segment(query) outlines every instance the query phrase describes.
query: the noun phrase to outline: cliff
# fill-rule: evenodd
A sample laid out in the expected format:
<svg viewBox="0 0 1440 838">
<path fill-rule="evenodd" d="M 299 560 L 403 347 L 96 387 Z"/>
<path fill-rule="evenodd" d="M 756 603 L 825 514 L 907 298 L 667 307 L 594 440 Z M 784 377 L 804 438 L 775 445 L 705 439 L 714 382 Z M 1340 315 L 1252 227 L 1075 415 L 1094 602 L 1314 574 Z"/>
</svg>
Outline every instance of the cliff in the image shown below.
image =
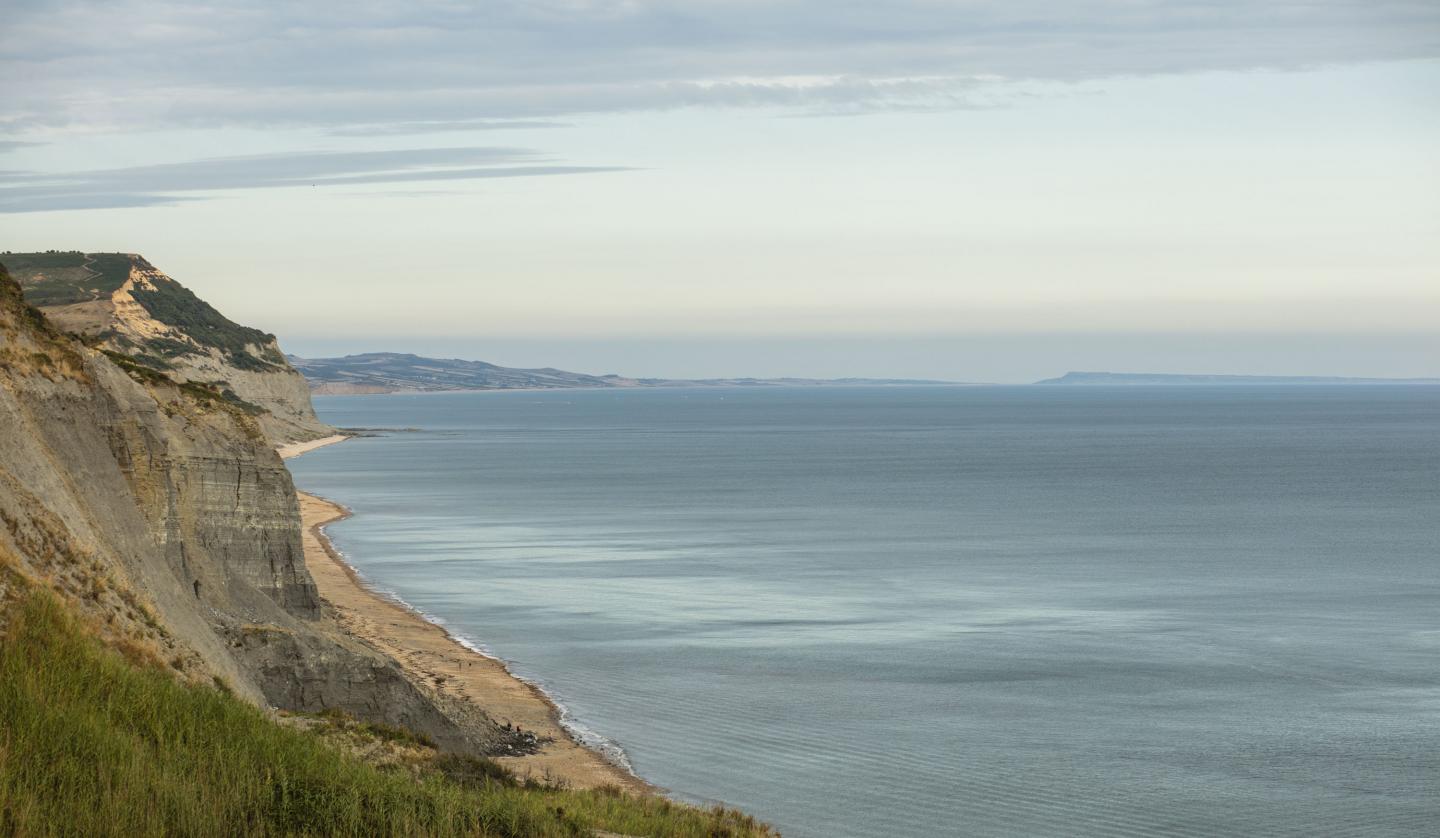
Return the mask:
<svg viewBox="0 0 1440 838">
<path fill-rule="evenodd" d="M 52 306 L 68 327 L 91 335 L 93 346 L 67 333 L 22 298 L 21 287 L 0 268 L 0 552 L 19 577 L 56 591 L 114 645 L 163 664 L 184 681 L 221 684 L 255 704 L 310 713 L 333 709 L 424 733 L 447 748 L 477 754 L 499 751 L 519 740 L 472 709 L 451 707 L 422 684 L 411 683 L 393 661 L 343 633 L 326 613 L 303 561 L 299 512 L 292 480 L 267 435 L 283 429 L 319 428 L 307 404 L 284 417 L 244 398 L 291 386 L 241 378 L 203 385 L 191 374 L 204 369 L 233 374 L 239 357 L 271 344 L 249 340 L 226 349 L 199 342 L 197 327 L 140 334 L 150 321 L 123 309 L 121 294 L 166 284 L 129 256 L 129 274 L 113 288 L 98 287 L 91 303 L 104 327 L 80 326 L 75 302 Z M 119 346 L 145 351 L 182 333 L 194 342 L 164 372 L 112 348 Z M 293 370 L 272 360 L 254 376 L 294 377 Z M 48 288 L 32 274 L 27 294 Z"/>
<path fill-rule="evenodd" d="M 121 354 L 176 381 L 207 385 L 255 415 L 262 432 L 275 443 L 318 438 L 335 432 L 315 417 L 306 380 L 287 362 L 273 334 L 236 324 L 137 254 L 61 252 L 4 254 L 0 257 L 32 305 L 38 307 L 57 328 L 81 338 L 87 344 Z"/>
</svg>

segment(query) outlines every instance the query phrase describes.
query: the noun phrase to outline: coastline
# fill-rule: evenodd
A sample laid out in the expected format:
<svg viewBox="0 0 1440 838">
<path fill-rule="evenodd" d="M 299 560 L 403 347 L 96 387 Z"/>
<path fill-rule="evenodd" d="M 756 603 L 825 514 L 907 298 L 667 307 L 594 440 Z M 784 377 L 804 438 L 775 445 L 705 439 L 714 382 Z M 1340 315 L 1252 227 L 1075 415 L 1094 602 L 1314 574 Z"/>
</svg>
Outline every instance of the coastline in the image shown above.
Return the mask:
<svg viewBox="0 0 1440 838">
<path fill-rule="evenodd" d="M 336 550 L 322 528 L 352 514 L 341 505 L 297 489 L 302 522 L 304 560 L 320 594 L 342 630 L 396 661 L 410 678 L 443 695 L 468 702 L 501 724 L 510 724 L 537 735 L 544 743 L 535 754 L 493 758 L 518 774 L 582 789 L 613 785 L 634 793 L 650 793 L 656 790 L 641 779 L 575 739 L 562 723 L 562 711 L 539 687 L 512 674 L 502 661 L 469 647 L 411 607 L 370 588 Z M 343 434 L 279 447 L 277 451 L 285 460 L 349 438 Z"/>
<path fill-rule="evenodd" d="M 348 440 L 351 436 L 343 434 L 334 434 L 319 439 L 302 442 L 290 443 L 276 447 L 277 454 L 283 459 L 290 459 L 316 449 Z"/>
</svg>

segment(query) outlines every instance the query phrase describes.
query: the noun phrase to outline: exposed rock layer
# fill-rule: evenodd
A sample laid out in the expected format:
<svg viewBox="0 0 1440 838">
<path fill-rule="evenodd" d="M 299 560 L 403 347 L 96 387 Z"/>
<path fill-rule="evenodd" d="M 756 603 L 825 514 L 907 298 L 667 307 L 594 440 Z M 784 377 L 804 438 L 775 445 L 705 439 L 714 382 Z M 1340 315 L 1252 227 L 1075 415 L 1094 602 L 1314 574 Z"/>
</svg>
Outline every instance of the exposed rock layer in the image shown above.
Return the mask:
<svg viewBox="0 0 1440 838">
<path fill-rule="evenodd" d="M 61 330 L 84 338 L 90 344 L 129 356 L 177 381 L 209 384 L 253 412 L 264 435 L 277 443 L 321 437 L 334 432 L 314 415 L 307 381 L 287 362 L 273 335 L 234 323 L 137 254 L 91 254 L 60 252 L 8 254 L 2 257 L 28 298 Z"/>
<path fill-rule="evenodd" d="M 458 718 L 422 686 L 411 683 L 393 661 L 344 634 L 325 614 L 303 560 L 299 515 L 293 483 L 255 415 L 206 389 L 182 384 L 86 345 L 58 330 L 22 300 L 19 287 L 0 268 L 0 524 L 0 552 L 18 557 L 21 572 L 51 584 L 113 636 L 154 649 L 154 656 L 192 680 L 218 680 L 256 703 L 305 712 L 337 707 L 369 720 L 405 725 L 453 749 L 482 753 L 502 749 L 514 736 L 483 718 Z"/>
</svg>

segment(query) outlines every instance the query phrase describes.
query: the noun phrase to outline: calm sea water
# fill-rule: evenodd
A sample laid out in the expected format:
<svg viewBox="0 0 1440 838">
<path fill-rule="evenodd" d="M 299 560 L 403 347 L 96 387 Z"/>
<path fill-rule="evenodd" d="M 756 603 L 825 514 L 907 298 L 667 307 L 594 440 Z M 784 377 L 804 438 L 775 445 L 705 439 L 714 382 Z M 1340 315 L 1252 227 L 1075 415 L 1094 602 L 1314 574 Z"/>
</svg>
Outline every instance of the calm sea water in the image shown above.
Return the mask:
<svg viewBox="0 0 1440 838">
<path fill-rule="evenodd" d="M 1084 388 L 767 389 L 523 392 L 316 399 L 322 417 L 342 426 L 419 428 L 319 450 L 291 464 L 300 486 L 349 504 L 358 515 L 330 529 L 339 546 L 367 578 L 491 650 L 554 693 L 581 725 L 619 744 L 639 774 L 687 799 L 725 801 L 776 823 L 787 836 L 1086 835 L 1434 835 L 1440 828 L 1440 388 Z"/>
</svg>

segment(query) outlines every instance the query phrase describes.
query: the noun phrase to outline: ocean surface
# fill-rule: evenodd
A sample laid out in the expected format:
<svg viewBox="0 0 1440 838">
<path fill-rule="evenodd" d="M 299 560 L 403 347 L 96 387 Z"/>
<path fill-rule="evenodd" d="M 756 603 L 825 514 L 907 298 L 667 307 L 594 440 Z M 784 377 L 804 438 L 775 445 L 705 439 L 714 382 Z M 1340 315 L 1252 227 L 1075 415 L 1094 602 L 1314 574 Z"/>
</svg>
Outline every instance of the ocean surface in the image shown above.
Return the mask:
<svg viewBox="0 0 1440 838">
<path fill-rule="evenodd" d="M 363 576 L 500 657 L 553 693 L 581 728 L 618 746 L 638 774 L 686 800 L 721 800 L 775 823 L 786 836 L 1436 835 L 1440 828 L 1440 387 L 1065 388 L 1027 387 L 555 391 L 316 398 L 321 417 L 343 427 L 414 428 L 319 450 L 291 463 L 299 486 L 349 505 L 357 514 L 329 531 Z"/>
</svg>

